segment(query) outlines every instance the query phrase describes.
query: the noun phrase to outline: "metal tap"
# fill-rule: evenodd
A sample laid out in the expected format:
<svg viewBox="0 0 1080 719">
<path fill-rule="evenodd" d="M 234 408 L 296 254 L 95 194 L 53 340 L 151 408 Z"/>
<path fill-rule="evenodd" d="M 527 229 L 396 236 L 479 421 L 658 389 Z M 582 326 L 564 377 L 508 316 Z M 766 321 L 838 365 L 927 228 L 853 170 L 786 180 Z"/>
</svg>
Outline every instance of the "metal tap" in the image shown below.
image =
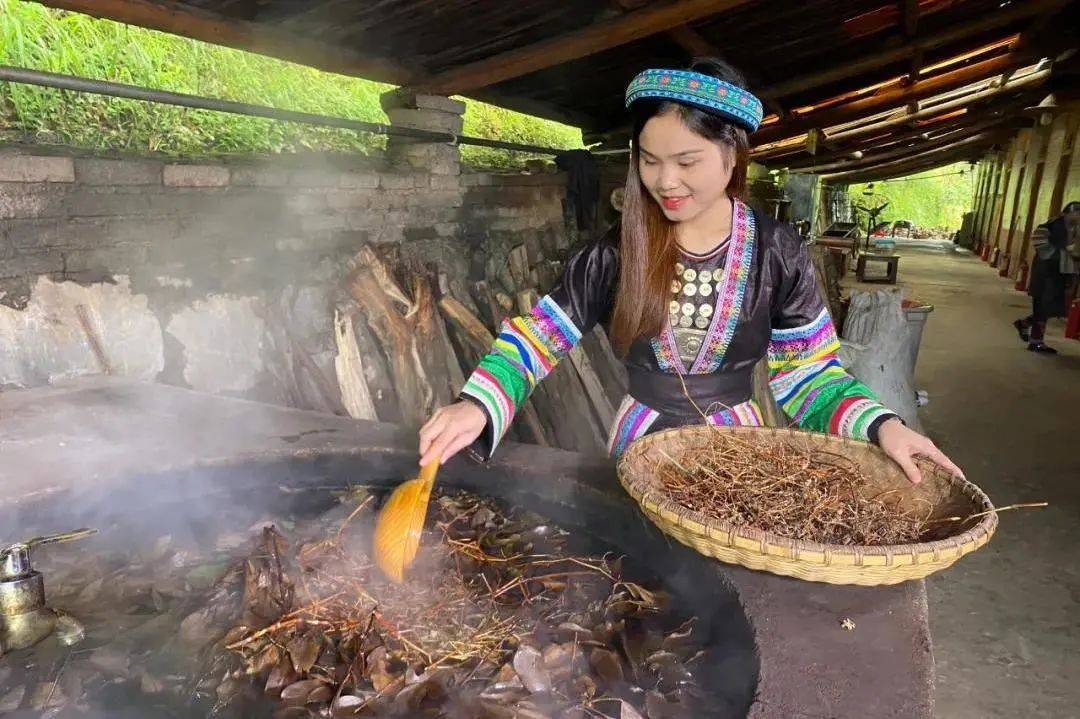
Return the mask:
<svg viewBox="0 0 1080 719">
<path fill-rule="evenodd" d="M 46 606 L 43 575 L 32 568 L 30 553 L 32 548 L 43 545 L 80 539 L 97 533 L 97 529 L 79 529 L 69 532 L 34 537 L 14 543 L 0 550 L 0 654 L 13 650 L 30 647 L 48 636 L 56 625 L 56 614 Z"/>
</svg>

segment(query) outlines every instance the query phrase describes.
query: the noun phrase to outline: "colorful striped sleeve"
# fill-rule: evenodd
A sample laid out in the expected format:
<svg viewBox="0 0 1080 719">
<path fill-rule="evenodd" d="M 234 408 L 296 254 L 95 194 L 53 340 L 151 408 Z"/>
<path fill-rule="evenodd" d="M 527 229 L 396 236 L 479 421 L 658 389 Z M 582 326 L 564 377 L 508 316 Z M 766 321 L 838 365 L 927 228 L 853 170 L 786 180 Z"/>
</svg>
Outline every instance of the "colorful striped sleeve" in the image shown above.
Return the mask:
<svg viewBox="0 0 1080 719">
<path fill-rule="evenodd" d="M 872 391 L 845 371 L 838 358 L 839 342 L 832 320 L 817 291 L 815 276 L 808 251 L 800 247 L 794 262 L 794 277 L 789 277 L 781 289 L 785 294 L 775 314 L 767 353 L 770 375 L 770 387 L 779 406 L 799 426 L 806 429 L 876 442 L 876 432 L 881 423 L 896 415 L 878 402 Z"/>
<path fill-rule="evenodd" d="M 473 449 L 485 459 L 489 459 L 505 434 L 517 412 L 538 385 L 596 323 L 606 316 L 611 306 L 618 266 L 617 252 L 611 243 L 602 242 L 581 250 L 569 260 L 559 283 L 535 305 L 529 314 L 504 321 L 490 352 L 483 357 L 462 390 L 462 397 L 481 406 L 488 418 L 486 431 Z"/>
</svg>

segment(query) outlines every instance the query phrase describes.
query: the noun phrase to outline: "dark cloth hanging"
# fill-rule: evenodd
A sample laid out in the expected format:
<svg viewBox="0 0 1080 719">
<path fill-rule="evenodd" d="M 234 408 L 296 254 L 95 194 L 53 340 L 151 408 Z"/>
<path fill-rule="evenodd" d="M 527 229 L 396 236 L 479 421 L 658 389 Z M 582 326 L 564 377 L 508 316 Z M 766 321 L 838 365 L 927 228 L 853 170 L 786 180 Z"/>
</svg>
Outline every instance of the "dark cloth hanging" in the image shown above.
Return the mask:
<svg viewBox="0 0 1080 719">
<path fill-rule="evenodd" d="M 572 150 L 557 155 L 555 161 L 558 168 L 568 173 L 567 197 L 573 204 L 575 211 L 578 230 L 591 230 L 595 221 L 600 189 L 600 168 L 596 157 L 587 150 Z"/>
</svg>

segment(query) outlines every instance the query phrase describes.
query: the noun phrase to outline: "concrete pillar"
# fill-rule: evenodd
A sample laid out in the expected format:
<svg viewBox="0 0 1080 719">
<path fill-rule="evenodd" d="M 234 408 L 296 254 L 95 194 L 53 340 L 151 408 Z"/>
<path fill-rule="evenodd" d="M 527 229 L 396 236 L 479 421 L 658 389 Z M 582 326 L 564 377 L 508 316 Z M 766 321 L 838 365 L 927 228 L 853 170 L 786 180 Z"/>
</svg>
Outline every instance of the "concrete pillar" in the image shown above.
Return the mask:
<svg viewBox="0 0 1080 719">
<path fill-rule="evenodd" d="M 461 135 L 465 103 L 442 96 L 420 94 L 409 90 L 397 90 L 381 95 L 381 103 L 391 125 Z M 416 171 L 426 171 L 436 175 L 460 175 L 460 151 L 458 146 L 449 142 L 435 143 L 404 137 L 391 136 L 388 145 L 388 156 L 391 164 L 398 168 Z"/>
</svg>

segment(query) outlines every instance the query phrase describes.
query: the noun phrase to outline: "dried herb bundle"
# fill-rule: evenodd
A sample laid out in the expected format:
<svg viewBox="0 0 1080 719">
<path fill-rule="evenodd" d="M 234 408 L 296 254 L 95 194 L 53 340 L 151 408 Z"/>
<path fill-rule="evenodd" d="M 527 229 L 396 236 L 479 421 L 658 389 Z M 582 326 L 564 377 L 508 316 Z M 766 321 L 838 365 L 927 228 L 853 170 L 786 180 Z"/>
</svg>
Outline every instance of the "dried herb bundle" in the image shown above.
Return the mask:
<svg viewBox="0 0 1080 719">
<path fill-rule="evenodd" d="M 693 664 L 704 654 L 691 638 L 693 623 L 676 620 L 666 610 L 666 596 L 621 578 L 621 562 L 605 557 L 573 555 L 567 534 L 525 511 L 503 511 L 493 502 L 465 493 L 438 498 L 416 561 L 403 585 L 389 582 L 377 571 L 368 555 L 370 522 L 355 519 L 372 511 L 366 501 L 337 530 L 311 537 L 293 554 L 275 529 L 267 527 L 244 566 L 245 588 L 241 621 L 221 643 L 239 662 L 239 668 L 218 665 L 227 678 L 217 689 L 218 708 L 240 709 L 251 696 L 250 677 L 256 677 L 259 692 L 282 701 L 282 716 L 422 715 L 436 717 L 688 717 L 694 716 L 704 694 L 694 680 Z"/>
<path fill-rule="evenodd" d="M 921 511 L 905 510 L 886 493 L 876 497 L 866 497 L 860 491 L 866 484 L 866 476 L 854 462 L 844 456 L 818 449 L 813 450 L 785 442 L 771 445 L 748 442 L 728 434 L 711 437 L 708 444 L 678 457 L 665 456 L 654 468 L 668 498 L 680 505 L 734 525 L 752 527 L 791 538 L 830 544 L 853 545 L 885 545 L 917 542 L 926 531 L 930 505 Z"/>
</svg>

